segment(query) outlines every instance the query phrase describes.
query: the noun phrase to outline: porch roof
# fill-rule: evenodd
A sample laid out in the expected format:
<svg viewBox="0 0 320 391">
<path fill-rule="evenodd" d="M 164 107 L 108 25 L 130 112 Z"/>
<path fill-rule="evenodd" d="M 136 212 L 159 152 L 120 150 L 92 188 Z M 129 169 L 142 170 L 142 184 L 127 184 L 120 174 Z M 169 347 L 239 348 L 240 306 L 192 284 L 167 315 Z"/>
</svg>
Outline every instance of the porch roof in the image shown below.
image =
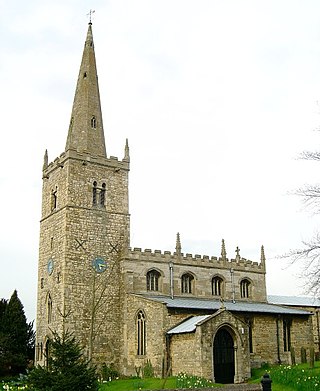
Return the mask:
<svg viewBox="0 0 320 391">
<path fill-rule="evenodd" d="M 222 305 L 231 312 L 267 313 L 271 314 L 292 315 L 309 315 L 313 314 L 309 311 L 285 307 L 278 305 L 266 303 L 237 301 L 236 302 L 228 301 L 221 302 L 220 300 L 188 297 L 176 297 L 172 298 L 168 296 L 164 296 L 149 294 L 142 294 L 143 297 L 165 304 L 167 308 L 198 310 L 217 310 L 221 309 Z"/>
<path fill-rule="evenodd" d="M 186 320 L 173 328 L 166 333 L 169 334 L 175 334 L 194 332 L 198 324 L 206 319 L 212 315 L 202 315 L 200 316 L 194 316 Z"/>
</svg>

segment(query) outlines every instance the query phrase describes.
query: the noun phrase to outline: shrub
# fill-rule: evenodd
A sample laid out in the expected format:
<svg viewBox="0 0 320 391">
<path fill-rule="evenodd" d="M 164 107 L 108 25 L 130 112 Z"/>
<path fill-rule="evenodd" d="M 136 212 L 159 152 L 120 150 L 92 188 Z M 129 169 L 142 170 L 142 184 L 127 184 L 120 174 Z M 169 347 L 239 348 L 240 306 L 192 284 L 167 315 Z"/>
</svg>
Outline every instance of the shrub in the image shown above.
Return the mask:
<svg viewBox="0 0 320 391">
<path fill-rule="evenodd" d="M 34 391 L 71 391 L 80 390 L 97 391 L 99 388 L 97 380 L 96 370 L 89 362 L 84 359 L 81 348 L 72 334 L 65 332 L 60 337 L 56 332 L 50 342 L 50 355 L 47 359 L 48 363 L 46 367 L 38 366 L 31 371 L 28 377 L 28 384 Z"/>
<path fill-rule="evenodd" d="M 119 378 L 119 373 L 114 367 L 112 363 L 111 363 L 109 367 L 106 363 L 103 363 L 101 370 L 101 375 L 103 380 L 109 380 L 107 381 L 113 380 L 117 378 Z"/>
</svg>

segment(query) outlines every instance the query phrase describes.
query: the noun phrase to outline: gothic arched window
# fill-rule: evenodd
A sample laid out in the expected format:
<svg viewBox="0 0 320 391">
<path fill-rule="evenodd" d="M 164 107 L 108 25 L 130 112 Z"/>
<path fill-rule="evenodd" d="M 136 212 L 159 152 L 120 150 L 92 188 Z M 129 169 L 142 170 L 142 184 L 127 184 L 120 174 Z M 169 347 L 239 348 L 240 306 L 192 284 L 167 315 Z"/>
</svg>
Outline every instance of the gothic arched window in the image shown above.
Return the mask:
<svg viewBox="0 0 320 391">
<path fill-rule="evenodd" d="M 249 298 L 251 294 L 251 284 L 249 280 L 247 279 L 243 279 L 240 283 L 240 294 L 241 298 Z"/>
<path fill-rule="evenodd" d="M 159 291 L 159 284 L 160 276 L 161 276 L 159 272 L 155 270 L 150 270 L 147 274 L 147 291 Z"/>
<path fill-rule="evenodd" d="M 216 276 L 212 278 L 212 295 L 215 296 L 222 296 L 223 294 L 223 279 L 220 277 Z"/>
<path fill-rule="evenodd" d="M 52 301 L 51 296 L 52 295 L 48 294 L 47 303 L 47 321 L 49 325 L 52 321 L 52 309 L 53 305 Z"/>
<path fill-rule="evenodd" d="M 182 275 L 181 280 L 181 292 L 190 294 L 194 292 L 193 291 L 194 278 L 190 273 L 186 273 Z"/>
<path fill-rule="evenodd" d="M 146 324 L 144 312 L 140 310 L 137 315 L 137 321 L 136 319 L 137 329 L 137 355 L 141 356 L 146 354 Z"/>
</svg>

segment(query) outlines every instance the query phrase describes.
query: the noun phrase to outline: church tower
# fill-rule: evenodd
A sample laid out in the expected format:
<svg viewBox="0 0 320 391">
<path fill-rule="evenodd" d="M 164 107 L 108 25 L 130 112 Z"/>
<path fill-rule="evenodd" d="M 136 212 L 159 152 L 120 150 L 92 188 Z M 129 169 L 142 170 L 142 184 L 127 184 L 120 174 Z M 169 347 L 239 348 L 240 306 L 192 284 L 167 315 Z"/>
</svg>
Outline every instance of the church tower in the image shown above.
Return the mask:
<svg viewBox="0 0 320 391">
<path fill-rule="evenodd" d="M 121 315 L 121 286 L 120 261 L 129 247 L 130 235 L 128 197 L 129 147 L 126 141 L 123 160 L 112 157 L 107 158 L 105 143 L 91 21 L 88 28 L 74 99 L 65 150 L 62 154 L 49 164 L 47 150 L 44 157 L 43 172 L 42 208 L 39 251 L 37 321 L 36 363 L 44 365 L 49 347 L 47 342 L 53 331 L 60 334 L 65 330 L 73 332 L 86 351 L 89 358 L 117 363 L 121 346 L 119 327 Z"/>
</svg>

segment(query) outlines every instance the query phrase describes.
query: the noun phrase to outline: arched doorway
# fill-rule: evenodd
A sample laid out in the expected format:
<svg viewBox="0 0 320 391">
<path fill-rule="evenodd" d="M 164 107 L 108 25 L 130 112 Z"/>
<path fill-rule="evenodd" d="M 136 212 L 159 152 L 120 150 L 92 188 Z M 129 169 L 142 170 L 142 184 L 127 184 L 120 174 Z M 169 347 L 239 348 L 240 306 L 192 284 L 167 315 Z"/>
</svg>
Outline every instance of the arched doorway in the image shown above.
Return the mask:
<svg viewBox="0 0 320 391">
<path fill-rule="evenodd" d="M 233 338 L 227 329 L 221 327 L 216 334 L 214 340 L 213 352 L 214 366 L 214 377 L 216 383 L 221 383 L 225 384 L 230 383 L 234 383 L 235 366 L 234 342 Z"/>
</svg>

